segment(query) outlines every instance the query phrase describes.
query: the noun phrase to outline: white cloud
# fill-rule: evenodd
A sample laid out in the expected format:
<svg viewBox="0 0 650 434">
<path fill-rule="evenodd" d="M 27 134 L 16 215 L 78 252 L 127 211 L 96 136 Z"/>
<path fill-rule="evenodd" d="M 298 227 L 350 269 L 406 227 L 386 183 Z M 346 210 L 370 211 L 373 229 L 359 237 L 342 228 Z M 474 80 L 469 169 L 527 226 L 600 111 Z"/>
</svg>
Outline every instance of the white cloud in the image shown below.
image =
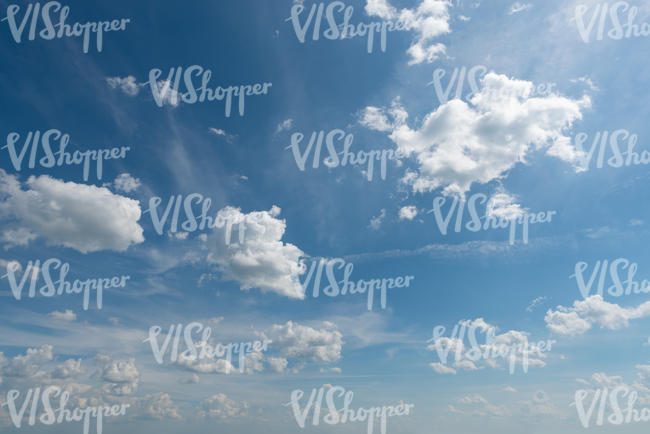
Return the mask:
<svg viewBox="0 0 650 434">
<path fill-rule="evenodd" d="M 412 220 L 417 216 L 418 212 L 417 207 L 415 206 L 405 206 L 399 209 L 399 219 L 402 220 Z"/>
<path fill-rule="evenodd" d="M 293 126 L 293 119 L 289 118 L 278 124 L 276 130 L 276 134 L 285 131 L 290 130 Z"/>
<path fill-rule="evenodd" d="M 210 131 L 217 135 L 226 136 L 226 134 L 225 130 L 221 129 L 213 128 L 215 127 L 210 127 L 209 130 Z"/>
<path fill-rule="evenodd" d="M 534 299 L 526 309 L 527 312 L 532 312 L 535 307 L 545 301 L 548 297 L 542 296 Z"/>
<path fill-rule="evenodd" d="M 123 191 L 127 193 L 134 191 L 141 186 L 140 180 L 127 173 L 122 173 L 117 177 L 113 183 L 117 191 Z"/>
<path fill-rule="evenodd" d="M 18 219 L 19 229 L 45 238 L 48 244 L 69 247 L 84 253 L 105 250 L 125 251 L 131 244 L 144 242 L 142 227 L 137 223 L 141 215 L 141 210 L 137 201 L 114 194 L 107 189 L 94 186 L 61 181 L 48 176 L 30 177 L 26 183 L 28 190 L 23 190 L 17 178 L 0 169 L 0 216 Z"/>
<path fill-rule="evenodd" d="M 215 418 L 226 419 L 246 416 L 249 406 L 245 401 L 240 403 L 230 399 L 224 394 L 220 393 L 213 396 L 202 401 L 200 406 L 199 415 L 203 418 Z"/>
<path fill-rule="evenodd" d="M 218 136 L 225 138 L 225 139 L 228 143 L 232 143 L 233 141 L 236 137 L 235 135 L 229 134 L 223 129 L 211 127 L 208 128 L 208 131 Z"/>
<path fill-rule="evenodd" d="M 178 232 L 174 234 L 173 234 L 170 232 L 167 234 L 172 238 L 180 240 L 185 240 L 188 238 L 189 234 L 188 232 Z"/>
<path fill-rule="evenodd" d="M 368 128 L 378 131 L 386 132 L 392 130 L 392 125 L 389 121 L 386 115 L 382 109 L 375 107 L 367 107 L 362 111 L 361 118 L 359 121 L 360 124 Z"/>
<path fill-rule="evenodd" d="M 583 83 L 592 91 L 596 92 L 600 90 L 596 84 L 592 81 L 590 77 L 586 76 L 582 76 L 584 77 L 580 77 L 577 79 L 571 79 L 570 81 L 573 83 Z"/>
<path fill-rule="evenodd" d="M 535 149 L 546 149 L 548 155 L 573 163 L 577 171 L 582 154 L 571 146 L 571 140 L 565 133 L 575 121 L 582 118 L 581 110 L 590 105 L 590 99 L 586 96 L 579 101 L 552 94 L 544 97 L 529 97 L 534 85 L 530 82 L 513 79 L 490 72 L 481 79 L 480 90 L 468 103 L 459 99 L 450 100 L 426 116 L 418 129 L 413 130 L 405 122 L 395 119 L 390 137 L 398 146 L 398 150 L 408 156 L 414 157 L 418 164 L 418 171 L 408 171 L 401 181 L 411 186 L 415 192 L 424 192 L 442 188 L 444 194 L 465 194 L 474 182 L 484 184 L 502 177 L 518 163 L 526 161 L 527 154 Z"/>
<path fill-rule="evenodd" d="M 366 13 L 371 16 L 377 16 L 383 19 L 388 20 L 394 18 L 397 14 L 397 10 L 389 4 L 388 0 L 367 0 L 365 8 Z"/>
<path fill-rule="evenodd" d="M 633 308 L 625 308 L 613 303 L 605 302 L 601 295 L 594 295 L 584 300 L 576 300 L 571 308 L 559 306 L 556 311 L 548 310 L 545 316 L 547 327 L 553 332 L 564 335 L 579 335 L 585 333 L 594 323 L 602 328 L 612 330 L 618 330 L 629 326 L 629 321 L 650 316 L 650 301 Z"/>
<path fill-rule="evenodd" d="M 114 395 L 120 396 L 133 394 L 137 389 L 139 381 L 140 375 L 133 358 L 126 360 L 112 360 L 111 356 L 103 355 L 98 355 L 96 358 L 99 368 L 98 374 L 99 378 L 105 382 L 103 388 L 104 392 Z"/>
<path fill-rule="evenodd" d="M 79 359 L 76 360 L 72 359 L 68 359 L 62 364 L 61 364 L 55 368 L 51 375 L 54 378 L 58 378 L 65 379 L 77 376 L 85 373 L 85 369 L 81 365 L 83 360 Z"/>
<path fill-rule="evenodd" d="M 45 373 L 40 370 L 45 363 L 53 360 L 52 345 L 43 345 L 40 349 L 28 348 L 25 355 L 17 355 L 6 364 L 2 369 L 3 376 L 33 379 L 43 376 Z M 5 361 L 4 355 L 0 352 L 0 361 Z"/>
<path fill-rule="evenodd" d="M 510 386 L 506 386 L 503 390 L 505 391 L 514 393 L 518 391 L 514 388 Z"/>
<path fill-rule="evenodd" d="M 536 344 L 528 342 L 528 333 L 515 330 L 511 330 L 501 334 L 496 334 L 497 328 L 481 318 L 459 321 L 457 332 L 464 327 L 468 336 L 472 329 L 477 342 L 470 342 L 470 346 L 465 345 L 463 341 L 454 335 L 441 336 L 427 346 L 427 350 L 436 352 L 442 363 L 433 363 L 429 365 L 438 373 L 445 374 L 456 373 L 456 370 L 466 370 L 473 371 L 488 367 L 494 369 L 507 366 L 513 370 L 517 365 L 525 368 L 529 366 L 538 367 L 547 366 L 542 359 L 548 357 L 546 353 L 541 352 Z M 503 350 L 507 350 L 505 358 L 498 354 Z M 453 369 L 446 366 L 452 360 Z M 492 338 L 488 340 L 490 333 Z"/>
<path fill-rule="evenodd" d="M 506 220 L 513 220 L 525 214 L 527 210 L 521 208 L 519 204 L 515 203 L 516 198 L 505 191 L 501 190 L 490 197 L 486 207 L 488 216 Z"/>
<path fill-rule="evenodd" d="M 272 345 L 274 349 L 280 349 L 282 356 L 286 358 L 290 357 L 305 360 L 310 360 L 314 362 L 323 364 L 334 363 L 340 360 L 343 342 L 342 335 L 334 324 L 325 321 L 323 328 L 318 329 L 288 321 L 283 325 L 273 325 L 271 329 L 267 332 L 269 338 L 273 341 Z"/>
<path fill-rule="evenodd" d="M 468 360 L 459 360 L 461 361 L 456 361 L 453 363 L 453 367 L 457 369 L 464 370 L 472 371 L 479 370 L 476 366 L 472 361 Z"/>
<path fill-rule="evenodd" d="M 583 319 L 575 312 L 566 312 L 558 311 L 554 312 L 549 309 L 545 316 L 545 320 L 549 329 L 556 333 L 564 335 L 575 335 L 582 334 L 591 328 L 591 323 Z"/>
<path fill-rule="evenodd" d="M 512 4 L 508 13 L 508 15 L 512 15 L 523 11 L 532 8 L 532 4 L 523 4 L 519 2 L 515 2 L 517 3 Z"/>
<path fill-rule="evenodd" d="M 363 126 L 370 129 L 383 132 L 387 132 L 392 130 L 405 122 L 408 117 L 408 114 L 401 103 L 401 99 L 397 96 L 391 103 L 390 109 L 387 109 L 369 106 L 360 111 L 360 116 L 359 123 Z M 388 119 L 389 114 L 393 121 Z"/>
<path fill-rule="evenodd" d="M 33 233 L 26 228 L 22 227 L 15 229 L 6 229 L 0 236 L 0 240 L 5 243 L 4 249 L 7 250 L 12 247 L 17 246 L 26 246 L 32 241 L 37 238 L 37 234 Z"/>
<path fill-rule="evenodd" d="M 468 396 L 458 399 L 458 403 L 463 404 L 469 405 L 474 404 L 484 404 L 488 402 L 485 398 L 480 395 L 476 394 L 473 396 Z"/>
<path fill-rule="evenodd" d="M 457 373 L 455 369 L 446 366 L 441 363 L 437 362 L 435 363 L 430 363 L 429 365 L 436 373 L 441 374 L 451 374 L 455 375 Z"/>
<path fill-rule="evenodd" d="M 288 364 L 288 362 L 286 358 L 269 357 L 268 360 L 269 365 L 271 369 L 275 372 L 279 372 L 279 373 L 283 372 L 286 368 Z"/>
<path fill-rule="evenodd" d="M 182 419 L 177 405 L 172 400 L 169 394 L 160 392 L 155 394 L 149 394 L 143 397 L 133 398 L 128 398 L 127 401 L 131 406 L 129 409 L 129 414 L 136 414 L 141 415 L 147 418 L 160 419 L 168 418 L 173 419 Z"/>
<path fill-rule="evenodd" d="M 50 317 L 56 320 L 63 321 L 72 321 L 76 320 L 77 316 L 76 315 L 72 310 L 68 309 L 67 309 L 63 312 L 54 311 L 48 314 Z"/>
<path fill-rule="evenodd" d="M 114 89 L 118 88 L 125 94 L 129 96 L 136 96 L 139 92 L 139 86 L 134 76 L 129 75 L 129 76 L 123 78 L 117 77 L 111 77 L 105 78 L 109 86 Z"/>
<path fill-rule="evenodd" d="M 269 291 L 292 298 L 304 299 L 304 291 L 298 278 L 306 271 L 305 263 L 299 259 L 305 255 L 298 247 L 281 241 L 286 229 L 286 221 L 276 218 L 282 210 L 274 205 L 271 210 L 244 214 L 238 209 L 227 207 L 219 211 L 218 215 L 226 221 L 234 222 L 231 243 L 226 245 L 224 232 L 227 227 L 215 228 L 213 233 L 206 239 L 206 246 L 209 250 L 208 262 L 215 264 L 225 279 L 234 280 L 238 282 L 242 291 L 257 287 L 264 292 Z M 241 227 L 241 222 L 244 228 L 243 243 L 234 231 L 235 227 Z"/>
<path fill-rule="evenodd" d="M 372 218 L 370 222 L 369 227 L 374 230 L 379 230 L 383 221 L 386 216 L 386 211 L 385 209 L 381 209 L 379 215 Z"/>
<path fill-rule="evenodd" d="M 223 374 L 238 373 L 239 371 L 232 363 L 225 359 L 195 358 L 193 360 L 180 354 L 176 362 L 177 365 L 194 372 L 205 374 Z M 197 352 L 201 349 L 197 347 Z"/>
<path fill-rule="evenodd" d="M 405 29 L 415 32 L 416 36 L 414 41 L 407 51 L 411 58 L 409 65 L 419 64 L 426 61 L 430 63 L 437 59 L 440 55 L 445 53 L 446 47 L 441 43 L 432 43 L 435 38 L 451 32 L 449 24 L 450 17 L 449 12 L 450 2 L 446 0 L 424 0 L 414 9 L 405 8 L 399 11 L 386 0 L 367 0 L 365 11 L 370 16 L 377 16 L 385 20 L 399 20 L 405 23 Z"/>
</svg>

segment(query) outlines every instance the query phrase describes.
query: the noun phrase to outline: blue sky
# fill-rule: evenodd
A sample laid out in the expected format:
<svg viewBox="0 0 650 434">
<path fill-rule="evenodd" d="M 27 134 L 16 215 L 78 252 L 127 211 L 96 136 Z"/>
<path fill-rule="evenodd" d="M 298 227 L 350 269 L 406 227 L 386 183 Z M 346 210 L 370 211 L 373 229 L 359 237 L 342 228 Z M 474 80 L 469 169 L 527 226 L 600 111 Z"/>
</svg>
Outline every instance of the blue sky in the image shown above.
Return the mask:
<svg viewBox="0 0 650 434">
<path fill-rule="evenodd" d="M 620 152 L 627 150 L 627 137 L 637 135 L 636 152 L 650 151 L 647 37 L 583 41 L 575 17 L 576 6 L 586 5 L 588 21 L 599 1 L 355 0 L 351 23 L 407 19 L 410 30 L 388 32 L 386 51 L 367 53 L 365 37 L 341 39 L 298 40 L 290 19 L 294 0 L 233 2 L 113 2 L 106 4 L 70 1 L 69 23 L 130 18 L 125 30 L 104 33 L 101 53 L 92 42 L 86 54 L 78 38 L 14 41 L 7 20 L 0 22 L 1 147 L 11 133 L 19 133 L 18 152 L 29 131 L 56 129 L 70 136 L 69 152 L 129 146 L 124 158 L 105 160 L 101 180 L 92 169 L 86 181 L 79 166 L 28 168 L 27 159 L 17 171 L 6 147 L 0 150 L 0 275 L 17 262 L 21 278 L 29 261 L 57 258 L 70 264 L 69 280 L 131 276 L 125 288 L 104 289 L 103 308 L 83 310 L 81 295 L 14 297 L 7 277 L 0 280 L 2 403 L 9 391 L 56 385 L 97 403 L 131 403 L 126 417 L 105 420 L 104 432 L 205 432 L 216 429 L 231 432 L 360 432 L 364 423 L 299 427 L 287 405 L 292 392 L 336 384 L 354 392 L 353 408 L 414 403 L 412 415 L 390 418 L 387 429 L 395 433 L 474 433 L 573 432 L 583 429 L 573 404 L 576 390 L 624 386 L 639 393 L 638 407 L 650 401 L 649 309 L 646 294 L 583 296 L 572 276 L 579 261 L 587 263 L 586 279 L 598 261 L 624 259 L 639 266 L 634 280 L 650 279 L 647 165 L 596 166 L 598 150 L 587 168 L 574 138 L 584 132 L 588 151 L 597 133 L 621 131 Z M 224 374 L 216 364 L 157 364 L 146 338 L 151 327 L 194 322 L 211 326 L 213 343 L 247 342 L 267 337 L 274 341 L 257 359 L 248 360 L 249 372 Z M 502 360 L 443 365 L 428 341 L 436 325 L 450 331 L 459 321 L 479 321 L 495 327 L 503 342 L 556 340 L 524 373 L 520 367 L 511 375 Z M 196 66 L 212 70 L 209 88 L 272 83 L 266 95 L 247 96 L 243 117 L 236 109 L 226 118 L 222 101 L 156 105 L 149 82 L 150 70 Z M 432 211 L 434 198 L 445 197 L 444 216 L 453 200 L 481 193 L 490 200 L 489 212 L 508 221 L 529 212 L 556 211 L 550 223 L 530 224 L 528 243 L 508 243 L 508 229 L 440 233 Z M 157 235 L 148 210 L 151 197 L 161 197 L 163 209 L 172 196 L 195 194 L 211 199 L 210 214 L 246 222 L 246 241 L 223 244 L 223 228 Z M 366 294 L 313 297 L 298 290 L 314 260 L 340 258 L 353 265 L 353 281 L 415 276 L 408 288 L 389 288 L 386 309 L 366 307 Z M 301 172 L 290 148 L 293 134 L 302 133 L 301 153 L 314 132 L 340 130 L 353 136 L 351 151 L 401 150 L 405 157 L 387 162 L 387 178 L 366 179 L 365 164 L 327 167 L 325 142 L 318 169 L 310 156 Z M 454 70 L 486 67 L 474 90 L 467 82 L 460 98 L 441 102 L 433 84 L 435 71 L 444 71 L 440 86 L 447 87 Z M 600 432 L 647 432 L 644 422 L 592 428 Z M 24 432 L 75 432 L 78 424 L 23 427 Z M 629 0 L 639 8 L 635 23 L 650 22 L 649 5 Z M 16 432 L 5 406 L 0 412 L 4 432 Z M 553 82 L 552 93 L 530 95 L 531 87 Z M 304 0 L 301 25 L 314 2 Z M 3 18 L 11 2 L 0 0 Z"/>
</svg>

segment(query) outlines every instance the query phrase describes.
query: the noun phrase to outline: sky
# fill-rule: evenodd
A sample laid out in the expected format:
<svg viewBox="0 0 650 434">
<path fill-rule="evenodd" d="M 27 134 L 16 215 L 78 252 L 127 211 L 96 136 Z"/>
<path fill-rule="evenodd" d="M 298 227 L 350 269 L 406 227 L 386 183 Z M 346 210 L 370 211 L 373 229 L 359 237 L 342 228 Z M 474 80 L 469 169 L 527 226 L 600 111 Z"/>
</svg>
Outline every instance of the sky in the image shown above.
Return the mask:
<svg viewBox="0 0 650 434">
<path fill-rule="evenodd" d="M 412 404 L 410 413 L 387 418 L 386 433 L 576 433 L 588 428 L 596 432 L 646 433 L 648 421 L 617 422 L 611 402 L 597 398 L 618 389 L 621 408 L 635 395 L 635 409 L 650 408 L 650 292 L 649 212 L 650 106 L 648 53 L 650 6 L 645 2 L 466 0 L 344 0 L 319 2 L 294 0 L 217 2 L 50 2 L 45 15 L 29 15 L 37 3 L 0 1 L 0 308 L 0 424 L 4 433 L 83 433 L 83 422 L 29 423 L 29 408 L 22 419 L 11 414 L 11 406 L 21 407 L 28 392 L 50 388 L 69 393 L 67 408 L 128 404 L 125 415 L 104 417 L 103 432 L 355 433 L 368 431 L 368 421 L 328 424 L 328 403 L 308 404 L 312 390 L 335 396 L 336 410 L 343 408 L 342 390 L 354 393 L 350 409 Z M 246 355 L 187 357 L 187 336 L 214 348 L 250 343 Z M 55 35 L 64 8 L 71 37 Z M 55 293 L 62 268 L 65 282 L 80 293 Z M 348 36 L 373 22 L 372 46 L 367 35 Z M 95 22 L 107 22 L 99 42 Z M 302 428 L 297 416 L 305 410 L 308 416 Z M 69 157 L 58 157 L 62 142 Z"/>
</svg>

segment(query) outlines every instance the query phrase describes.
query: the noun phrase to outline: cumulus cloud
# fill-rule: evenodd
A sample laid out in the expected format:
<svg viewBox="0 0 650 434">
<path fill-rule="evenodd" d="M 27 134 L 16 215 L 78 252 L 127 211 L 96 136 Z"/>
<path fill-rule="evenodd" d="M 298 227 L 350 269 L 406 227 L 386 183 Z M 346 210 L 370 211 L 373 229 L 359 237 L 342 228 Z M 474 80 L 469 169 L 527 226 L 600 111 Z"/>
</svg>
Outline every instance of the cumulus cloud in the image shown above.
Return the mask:
<svg viewBox="0 0 650 434">
<path fill-rule="evenodd" d="M 229 398 L 224 394 L 220 393 L 213 396 L 202 401 L 200 405 L 199 415 L 203 418 L 217 418 L 224 419 L 242 417 L 246 416 L 248 411 L 249 405 L 245 402 L 237 402 Z"/>
<path fill-rule="evenodd" d="M 573 307 L 558 306 L 557 310 L 548 310 L 544 318 L 548 328 L 555 333 L 566 335 L 579 335 L 585 333 L 595 324 L 604 329 L 617 330 L 628 327 L 630 320 L 644 318 L 650 316 L 650 301 L 633 308 L 625 308 L 613 303 L 605 302 L 601 295 L 594 295 L 582 300 L 574 301 Z"/>
<path fill-rule="evenodd" d="M 397 15 L 397 10 L 389 4 L 388 0 L 367 0 L 365 8 L 366 13 L 371 16 L 377 16 L 383 19 L 387 20 L 393 18 Z"/>
<path fill-rule="evenodd" d="M 2 375 L 7 377 L 30 378 L 32 379 L 43 376 L 46 372 L 41 371 L 42 366 L 53 359 L 52 345 L 44 345 L 40 348 L 28 348 L 24 356 L 20 354 L 8 361 L 4 358 L 4 354 L 0 353 L 0 361 L 5 361 L 6 365 L 2 369 Z"/>
<path fill-rule="evenodd" d="M 85 370 L 82 366 L 82 359 L 67 359 L 64 363 L 59 365 L 53 370 L 51 375 L 53 378 L 57 378 L 64 379 L 74 377 L 85 373 Z"/>
<path fill-rule="evenodd" d="M 519 204 L 515 203 L 516 198 L 503 190 L 500 191 L 492 195 L 488 201 L 486 208 L 486 213 L 488 217 L 494 217 L 498 219 L 513 220 L 525 214 L 527 210 L 521 208 Z"/>
<path fill-rule="evenodd" d="M 77 316 L 76 315 L 72 310 L 68 309 L 63 312 L 54 311 L 48 314 L 50 317 L 56 320 L 61 321 L 72 321 L 76 320 Z"/>
<path fill-rule="evenodd" d="M 399 219 L 402 220 L 412 220 L 417 216 L 418 212 L 417 207 L 413 206 L 405 206 L 399 209 Z"/>
<path fill-rule="evenodd" d="M 139 380 L 139 374 L 132 359 L 126 360 L 113 360 L 110 356 L 102 355 L 96 357 L 97 369 L 90 372 L 84 368 L 82 359 L 68 359 L 48 370 L 54 359 L 52 346 L 45 345 L 40 348 L 30 348 L 24 353 L 8 361 L 0 351 L 0 381 L 4 389 L 16 388 L 20 390 L 25 390 L 30 387 L 43 387 L 51 385 L 57 386 L 71 395 L 68 407 L 79 407 L 121 404 L 130 404 L 127 417 L 150 418 L 160 419 L 165 418 L 181 418 L 178 407 L 174 404 L 168 394 L 162 393 L 137 397 L 130 394 Z M 96 379 L 101 382 L 95 386 L 83 383 L 88 382 L 97 383 Z"/>
<path fill-rule="evenodd" d="M 285 359 L 289 357 L 303 360 L 309 360 L 321 364 L 336 363 L 341 357 L 341 352 L 343 344 L 342 334 L 333 323 L 325 322 L 322 328 L 318 329 L 288 321 L 283 325 L 274 325 L 267 332 L 269 338 L 273 340 L 273 347 L 279 349 L 281 354 Z M 281 360 L 276 362 L 276 365 L 287 365 Z"/>
<path fill-rule="evenodd" d="M 37 238 L 37 235 L 26 228 L 21 227 L 16 229 L 8 229 L 4 230 L 0 236 L 0 241 L 6 243 L 3 249 L 7 250 L 12 247 L 17 246 L 26 246 L 32 241 Z"/>
<path fill-rule="evenodd" d="M 404 124 L 409 115 L 404 108 L 399 97 L 396 97 L 391 103 L 391 107 L 387 109 L 369 106 L 361 110 L 358 122 L 366 128 L 382 132 L 392 131 L 396 126 Z M 389 115 L 391 119 L 389 121 Z"/>
<path fill-rule="evenodd" d="M 646 406 L 650 405 L 650 381 L 648 365 L 636 365 L 637 373 L 635 381 L 630 382 L 626 381 L 620 376 L 612 376 L 608 375 L 603 372 L 594 373 L 586 380 L 579 378 L 575 380 L 585 386 L 587 394 L 586 403 L 590 402 L 591 398 L 597 389 L 608 388 L 610 391 L 617 388 L 627 389 L 628 393 L 632 392 L 636 392 L 637 396 L 637 405 Z"/>
<path fill-rule="evenodd" d="M 543 360 L 547 355 L 541 351 L 538 344 L 528 342 L 528 333 L 515 330 L 511 330 L 497 335 L 497 328 L 486 322 L 482 317 L 474 320 L 461 320 L 448 336 L 435 336 L 428 341 L 427 350 L 436 352 L 441 362 L 428 365 L 438 374 L 456 374 L 459 370 L 472 371 L 487 368 L 498 369 L 509 365 L 511 371 L 517 366 L 525 366 L 542 367 L 547 366 Z M 464 340 L 469 340 L 469 345 L 465 345 Z M 476 341 L 472 341 L 471 334 Z"/>
<path fill-rule="evenodd" d="M 238 209 L 227 207 L 219 211 L 218 216 L 233 223 L 232 228 L 238 228 L 240 235 L 233 235 L 228 245 L 224 232 L 229 227 L 215 228 L 213 233 L 205 238 L 205 246 L 209 251 L 207 259 L 209 263 L 215 264 L 225 279 L 237 281 L 243 291 L 258 288 L 265 292 L 269 291 L 292 298 L 304 299 L 304 292 L 298 277 L 305 273 L 306 267 L 301 258 L 306 255 L 297 246 L 281 241 L 286 229 L 286 221 L 277 218 L 281 211 L 279 207 L 273 206 L 271 210 L 244 214 Z"/>
<path fill-rule="evenodd" d="M 194 372 L 205 374 L 226 374 L 239 372 L 239 370 L 229 361 L 225 359 L 195 358 L 186 357 L 180 354 L 176 362 L 177 365 Z M 196 351 L 200 351 L 199 347 Z"/>
<path fill-rule="evenodd" d="M 123 191 L 127 193 L 134 191 L 141 186 L 140 180 L 127 173 L 122 173 L 117 177 L 113 183 L 117 191 Z"/>
<path fill-rule="evenodd" d="M 97 374 L 99 378 L 105 382 L 103 388 L 104 392 L 113 395 L 120 396 L 133 394 L 137 389 L 139 381 L 140 375 L 133 358 L 122 360 L 113 360 L 110 356 L 104 355 L 100 355 L 95 358 L 99 367 Z"/>
<path fill-rule="evenodd" d="M 288 362 L 286 358 L 276 357 L 269 357 L 268 360 L 269 365 L 271 369 L 275 372 L 281 373 L 282 372 L 287 368 Z"/>
<path fill-rule="evenodd" d="M 434 43 L 434 39 L 451 32 L 449 24 L 450 17 L 449 10 L 451 3 L 446 0 L 423 0 L 416 8 L 410 9 L 406 8 L 398 10 L 390 4 L 388 0 L 367 0 L 365 11 L 370 16 L 376 16 L 386 20 L 399 20 L 405 24 L 405 29 L 415 33 L 414 41 L 406 52 L 410 55 L 409 65 L 419 64 L 423 62 L 431 63 L 446 51 L 445 45 L 441 43 Z"/>
<path fill-rule="evenodd" d="M 392 124 L 383 110 L 377 107 L 371 107 L 367 107 L 362 111 L 360 120 L 359 121 L 360 124 L 366 127 L 377 131 L 386 132 L 392 130 Z"/>
<path fill-rule="evenodd" d="M 443 188 L 443 193 L 463 195 L 475 183 L 484 184 L 502 177 L 518 163 L 525 163 L 527 154 L 536 149 L 546 149 L 546 154 L 572 163 L 577 171 L 584 153 L 575 149 L 566 133 L 575 121 L 582 118 L 582 110 L 590 105 L 590 99 L 585 95 L 580 101 L 553 94 L 542 97 L 530 97 L 534 83 L 510 78 L 490 72 L 481 79 L 479 92 L 472 97 L 468 103 L 459 99 L 450 100 L 425 116 L 420 127 L 415 130 L 399 119 L 393 120 L 389 138 L 397 144 L 398 150 L 417 161 L 418 171 L 408 170 L 402 180 L 404 184 L 411 185 L 414 192 L 425 192 Z"/>
<path fill-rule="evenodd" d="M 47 176 L 31 177 L 26 181 L 27 190 L 23 190 L 16 176 L 9 175 L 0 168 L 0 217 L 16 219 L 18 227 L 12 228 L 31 233 L 30 240 L 38 236 L 43 237 L 48 244 L 69 247 L 84 253 L 106 250 L 124 251 L 132 244 L 144 242 L 142 227 L 137 223 L 141 215 L 141 210 L 137 201 L 112 193 L 106 188 L 58 180 Z M 8 234 L 5 228 L 4 235 Z"/>
<path fill-rule="evenodd" d="M 137 414 L 147 418 L 160 420 L 165 418 L 176 419 L 183 419 L 179 413 L 179 408 L 172 400 L 169 394 L 160 392 L 155 394 L 149 394 L 143 397 L 133 398 L 126 399 L 131 406 L 129 409 L 129 414 Z"/>
<path fill-rule="evenodd" d="M 110 77 L 106 78 L 108 85 L 113 89 L 119 89 L 125 94 L 129 96 L 136 96 L 139 92 L 139 86 L 134 76 L 129 75 L 129 76 L 123 78 L 119 77 Z"/>
</svg>

